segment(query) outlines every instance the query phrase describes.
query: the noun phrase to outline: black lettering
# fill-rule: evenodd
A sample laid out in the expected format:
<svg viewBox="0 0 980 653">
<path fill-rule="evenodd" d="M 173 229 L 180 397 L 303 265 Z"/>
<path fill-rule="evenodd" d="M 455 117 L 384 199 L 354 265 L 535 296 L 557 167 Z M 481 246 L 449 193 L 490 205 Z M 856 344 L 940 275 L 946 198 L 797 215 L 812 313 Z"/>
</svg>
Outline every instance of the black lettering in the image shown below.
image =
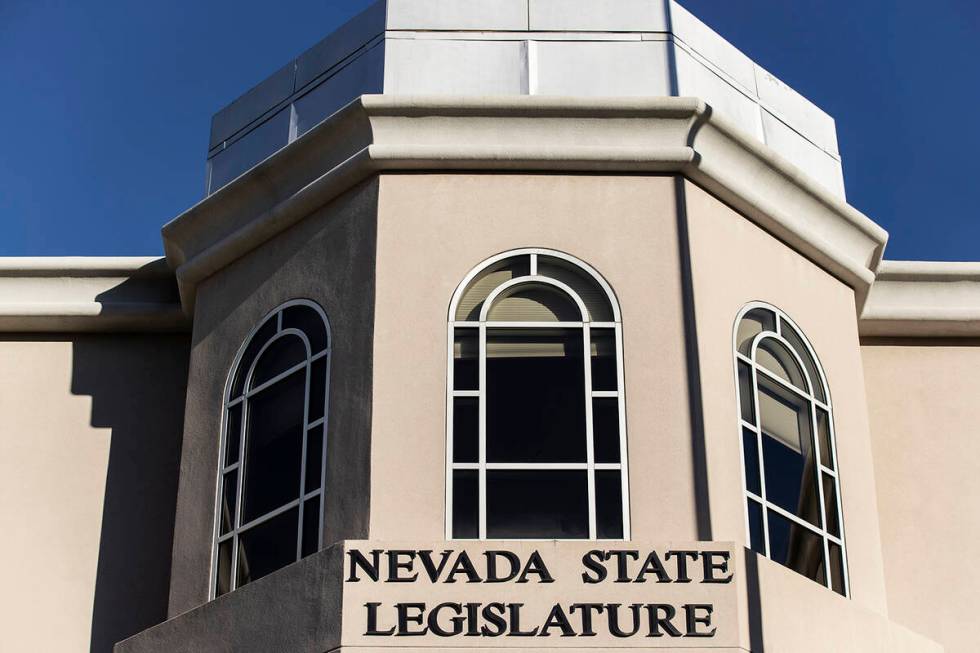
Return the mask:
<svg viewBox="0 0 980 653">
<path fill-rule="evenodd" d="M 617 567 L 617 579 L 613 582 L 620 583 L 628 583 L 633 581 L 628 573 L 627 562 L 627 558 L 631 558 L 634 560 L 639 560 L 639 553 L 636 551 L 610 551 L 606 553 L 606 560 L 616 557 Z"/>
<path fill-rule="evenodd" d="M 709 604 L 687 604 L 683 606 L 686 616 L 687 637 L 713 637 L 717 629 L 713 627 L 708 631 L 697 631 L 697 625 L 711 626 L 711 618 L 713 611 L 713 605 Z M 697 610 L 704 610 L 706 614 L 703 616 L 697 616 Z"/>
<path fill-rule="evenodd" d="M 540 555 L 538 551 L 534 551 L 529 558 L 527 563 L 521 573 L 517 583 L 525 583 L 529 582 L 527 578 L 528 574 L 536 574 L 539 578 L 538 583 L 553 583 L 554 581 L 546 565 Z"/>
<path fill-rule="evenodd" d="M 467 578 L 467 583 L 480 583 L 482 580 L 475 568 L 466 551 L 462 551 L 457 558 L 452 568 L 447 576 L 446 583 L 456 583 L 455 575 L 459 574 L 464 574 Z"/>
<path fill-rule="evenodd" d="M 448 550 L 441 551 L 441 558 L 437 567 L 432 558 L 432 550 L 420 550 L 418 554 L 427 575 L 432 583 L 436 583 L 438 580 L 450 557 L 452 552 Z"/>
<path fill-rule="evenodd" d="M 412 571 L 416 554 L 414 551 L 393 550 L 387 552 L 388 562 L 388 576 L 385 582 L 390 583 L 399 583 L 414 582 L 418 577 L 417 572 L 409 576 L 400 576 L 400 570 Z M 407 562 L 401 559 L 408 556 Z"/>
<path fill-rule="evenodd" d="M 582 614 L 581 620 L 582 626 L 580 636 L 587 637 L 596 636 L 593 626 L 592 613 L 600 614 L 603 610 L 603 604 L 588 603 L 583 604 L 574 604 L 570 606 L 570 612 L 574 613 L 575 610 L 580 610 Z"/>
<path fill-rule="evenodd" d="M 360 578 L 357 577 L 356 568 L 359 567 L 372 581 L 376 582 L 379 580 L 380 550 L 373 550 L 371 553 L 373 561 L 369 562 L 365 556 L 358 550 L 352 549 L 347 552 L 350 562 L 350 568 L 348 582 L 360 582 Z"/>
<path fill-rule="evenodd" d="M 587 584 L 598 584 L 605 580 L 608 572 L 602 563 L 603 559 L 603 552 L 599 550 L 592 550 L 585 554 L 582 559 L 582 563 L 585 567 L 587 571 L 582 573 L 582 581 Z M 588 572 L 592 572 L 595 576 L 590 576 Z"/>
<path fill-rule="evenodd" d="M 501 583 L 510 581 L 517 577 L 520 567 L 520 560 L 516 554 L 508 551 L 488 551 L 484 554 L 487 559 L 487 570 L 486 583 Z M 497 558 L 502 557 L 510 564 L 510 570 L 506 576 L 502 576 L 498 575 Z"/>
<path fill-rule="evenodd" d="M 687 563 L 687 558 L 690 557 L 692 561 L 696 561 L 699 555 L 697 551 L 679 550 L 681 551 L 668 551 L 664 558 L 668 560 L 672 557 L 677 557 L 677 572 L 675 582 L 680 583 L 689 583 L 692 579 L 688 576 Z"/>
<path fill-rule="evenodd" d="M 462 614 L 462 605 L 458 603 L 442 603 L 437 605 L 430 611 L 427 621 L 429 631 L 439 637 L 446 637 L 457 636 L 462 633 L 464 624 L 466 618 Z M 449 629 L 443 628 L 439 621 L 439 615 L 441 611 L 447 609 L 455 611 L 456 615 L 450 618 L 451 628 Z"/>
<path fill-rule="evenodd" d="M 555 604 L 552 608 L 540 631 L 538 636 L 543 637 L 551 636 L 549 630 L 553 628 L 560 628 L 562 637 L 574 637 L 575 633 L 561 605 Z"/>
<path fill-rule="evenodd" d="M 630 611 L 632 612 L 633 624 L 633 628 L 629 633 L 620 628 L 619 619 L 619 609 L 622 604 L 606 604 L 607 617 L 609 630 L 612 635 L 618 638 L 625 638 L 634 636 L 638 632 L 640 625 L 639 613 L 641 604 L 630 604 Z"/>
<path fill-rule="evenodd" d="M 427 606 L 423 603 L 397 603 L 396 605 L 398 626 L 396 636 L 422 636 L 428 633 L 428 628 L 426 627 L 418 631 L 409 631 L 409 625 L 412 624 L 422 626 L 424 622 L 423 616 Z M 409 610 L 416 611 L 416 614 L 409 614 Z"/>
<path fill-rule="evenodd" d="M 481 604 L 479 603 L 467 603 L 465 607 L 467 611 L 467 631 L 465 636 L 469 637 L 480 636 L 481 633 L 478 627 L 478 617 Z"/>
<path fill-rule="evenodd" d="M 520 611 L 524 604 L 522 603 L 509 603 L 507 606 L 509 611 L 510 621 L 510 631 L 507 636 L 518 637 L 533 637 L 538 633 L 538 627 L 531 631 L 521 631 L 520 626 Z"/>
<path fill-rule="evenodd" d="M 666 604 L 647 604 L 646 607 L 650 624 L 649 629 L 648 637 L 662 637 L 665 631 L 669 637 L 682 637 L 681 632 L 671 623 L 671 619 L 676 615 L 676 610 L 672 605 Z M 662 628 L 664 632 L 660 632 Z"/>
<path fill-rule="evenodd" d="M 383 631 L 379 630 L 377 623 L 377 614 L 380 603 L 366 603 L 365 606 L 367 609 L 367 631 L 365 632 L 365 636 L 390 636 L 394 634 L 396 628 L 392 627 Z"/>
<path fill-rule="evenodd" d="M 723 584 L 732 582 L 733 577 L 733 573 L 730 573 L 729 567 L 730 553 L 726 551 L 706 551 L 701 554 L 703 563 L 704 574 L 703 583 L 718 583 Z M 723 574 L 728 574 L 727 576 L 715 577 L 715 571 L 719 571 Z M 713 562 L 716 556 L 721 558 L 721 562 Z"/>
<path fill-rule="evenodd" d="M 507 607 L 502 603 L 492 602 L 483 607 L 482 612 L 483 619 L 496 629 L 492 629 L 485 625 L 481 627 L 481 635 L 488 637 L 497 637 L 505 634 L 507 630 L 507 622 L 503 615 Z"/>
<path fill-rule="evenodd" d="M 641 569 L 636 578 L 635 582 L 640 583 L 646 582 L 645 576 L 649 573 L 654 573 L 657 577 L 657 582 L 662 583 L 667 583 L 671 582 L 671 578 L 664 567 L 656 551 L 651 551 L 647 557 Z"/>
</svg>

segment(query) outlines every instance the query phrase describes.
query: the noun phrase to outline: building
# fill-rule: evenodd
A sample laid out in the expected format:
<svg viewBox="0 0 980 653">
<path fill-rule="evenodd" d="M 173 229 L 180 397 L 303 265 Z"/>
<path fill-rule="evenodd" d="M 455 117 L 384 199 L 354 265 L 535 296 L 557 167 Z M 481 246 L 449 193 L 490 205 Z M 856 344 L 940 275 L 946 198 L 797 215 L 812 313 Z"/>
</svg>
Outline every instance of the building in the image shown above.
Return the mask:
<svg viewBox="0 0 980 653">
<path fill-rule="evenodd" d="M 971 651 L 976 643 L 969 613 L 980 573 L 970 561 L 980 532 L 980 486 L 970 454 L 980 420 L 980 264 L 884 261 L 887 232 L 846 203 L 833 120 L 672 2 L 628 0 L 386 0 L 371 8 L 213 117 L 206 198 L 162 228 L 166 259 L 0 259 L 0 513 L 5 516 L 2 650 L 17 651 L 248 651 L 647 649 L 698 651 Z"/>
</svg>

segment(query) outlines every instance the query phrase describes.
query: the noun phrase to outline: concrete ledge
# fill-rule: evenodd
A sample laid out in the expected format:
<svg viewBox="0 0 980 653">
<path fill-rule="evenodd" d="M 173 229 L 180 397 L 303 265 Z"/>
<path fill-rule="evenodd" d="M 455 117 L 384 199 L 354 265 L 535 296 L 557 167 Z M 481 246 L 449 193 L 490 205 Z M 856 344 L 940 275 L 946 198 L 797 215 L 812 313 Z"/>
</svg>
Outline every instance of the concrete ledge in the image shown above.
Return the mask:
<svg viewBox="0 0 980 653">
<path fill-rule="evenodd" d="M 393 96 L 362 96 L 314 129 L 163 227 L 166 257 L 176 272 L 184 309 L 192 311 L 197 283 L 373 174 L 388 171 L 508 171 L 597 173 L 678 173 L 688 176 L 855 289 L 860 309 L 880 259 L 888 235 L 881 227 L 824 189 L 790 163 L 714 113 L 704 102 L 691 98 L 621 98 Z"/>
<path fill-rule="evenodd" d="M 883 261 L 859 323 L 860 335 L 867 337 L 980 337 L 980 263 L 896 261 Z"/>
<path fill-rule="evenodd" d="M 71 257 L 35 258 L 0 258 L 0 332 L 164 332 L 188 330 L 191 322 L 180 306 L 174 275 L 164 259 L 151 257 Z"/>
</svg>

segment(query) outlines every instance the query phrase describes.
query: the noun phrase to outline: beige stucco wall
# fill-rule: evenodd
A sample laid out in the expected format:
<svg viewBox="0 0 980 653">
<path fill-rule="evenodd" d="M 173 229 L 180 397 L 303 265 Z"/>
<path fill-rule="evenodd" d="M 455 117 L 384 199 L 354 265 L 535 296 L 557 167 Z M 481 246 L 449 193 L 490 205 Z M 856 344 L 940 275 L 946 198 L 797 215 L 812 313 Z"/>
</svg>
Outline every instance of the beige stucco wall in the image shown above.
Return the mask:
<svg viewBox="0 0 980 653">
<path fill-rule="evenodd" d="M 0 651 L 110 651 L 112 644 L 165 618 L 184 388 L 186 382 L 187 336 L 90 335 L 0 338 L 0 512 L 4 523 L 0 546 L 0 559 L 5 560 L 0 598 Z"/>
<path fill-rule="evenodd" d="M 521 247 L 544 247 L 566 252 L 593 266 L 613 287 L 622 308 L 625 356 L 625 384 L 630 466 L 632 535 L 639 539 L 697 540 L 689 440 L 689 419 L 673 180 L 669 177 L 542 175 L 408 175 L 382 174 L 379 199 L 372 443 L 371 538 L 436 540 L 444 537 L 446 416 L 447 314 L 453 292 L 469 271 L 494 254 Z"/>
<path fill-rule="evenodd" d="M 980 569 L 972 562 L 971 545 L 980 539 L 980 485 L 975 454 L 980 428 L 980 342 L 941 340 L 878 341 L 870 341 L 862 347 L 874 448 L 879 510 L 890 614 L 892 618 L 930 635 L 952 653 L 976 650 L 977 638 L 974 620 L 969 617 L 980 585 Z"/>
</svg>

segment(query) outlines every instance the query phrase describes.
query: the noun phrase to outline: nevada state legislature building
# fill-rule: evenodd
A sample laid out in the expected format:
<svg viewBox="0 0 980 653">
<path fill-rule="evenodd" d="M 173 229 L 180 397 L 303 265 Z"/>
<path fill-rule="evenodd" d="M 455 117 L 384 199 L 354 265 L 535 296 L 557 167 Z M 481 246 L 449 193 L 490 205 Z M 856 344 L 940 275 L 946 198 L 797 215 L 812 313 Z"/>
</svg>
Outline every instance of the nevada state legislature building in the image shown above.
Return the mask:
<svg viewBox="0 0 980 653">
<path fill-rule="evenodd" d="M 0 513 L 3 517 L 0 651 L 103 653 L 567 650 L 967 652 L 979 649 L 980 539 L 980 264 L 884 260 L 887 232 L 846 203 L 834 120 L 752 61 L 671 0 L 387 0 L 374 5 L 213 116 L 205 198 L 162 228 L 166 258 L 0 258 Z"/>
</svg>

